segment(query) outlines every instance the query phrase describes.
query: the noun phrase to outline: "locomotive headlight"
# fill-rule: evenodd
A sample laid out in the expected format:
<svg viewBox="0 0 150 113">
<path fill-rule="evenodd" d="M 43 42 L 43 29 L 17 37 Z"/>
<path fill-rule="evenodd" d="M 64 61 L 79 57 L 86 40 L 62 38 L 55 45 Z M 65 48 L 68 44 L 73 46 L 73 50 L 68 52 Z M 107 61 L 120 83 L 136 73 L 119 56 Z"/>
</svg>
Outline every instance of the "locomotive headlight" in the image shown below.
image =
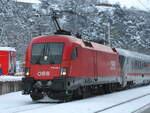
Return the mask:
<svg viewBox="0 0 150 113">
<path fill-rule="evenodd" d="M 25 75 L 28 76 L 30 75 L 29 71 L 31 70 L 29 68 L 25 68 Z"/>
<path fill-rule="evenodd" d="M 61 76 L 66 76 L 67 74 L 67 69 L 65 68 L 61 68 Z"/>
</svg>

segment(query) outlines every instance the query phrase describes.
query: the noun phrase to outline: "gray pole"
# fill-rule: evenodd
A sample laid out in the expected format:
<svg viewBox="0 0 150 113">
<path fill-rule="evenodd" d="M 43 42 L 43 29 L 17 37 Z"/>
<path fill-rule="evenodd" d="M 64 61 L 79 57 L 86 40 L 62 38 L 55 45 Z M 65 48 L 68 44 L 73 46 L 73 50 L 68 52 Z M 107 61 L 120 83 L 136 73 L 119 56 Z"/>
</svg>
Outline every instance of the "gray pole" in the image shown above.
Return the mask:
<svg viewBox="0 0 150 113">
<path fill-rule="evenodd" d="M 108 35 L 107 39 L 108 41 L 108 45 L 111 46 L 111 25 L 109 21 L 108 23 Z"/>
<path fill-rule="evenodd" d="M 110 16 L 112 15 L 107 15 L 108 17 L 108 22 L 106 26 L 107 26 L 107 35 L 106 39 L 108 43 L 109 46 L 113 45 L 111 43 L 111 25 L 112 21 Z M 114 7 L 114 5 L 106 3 L 103 3 L 95 5 L 97 6 L 101 6 L 110 7 Z"/>
</svg>

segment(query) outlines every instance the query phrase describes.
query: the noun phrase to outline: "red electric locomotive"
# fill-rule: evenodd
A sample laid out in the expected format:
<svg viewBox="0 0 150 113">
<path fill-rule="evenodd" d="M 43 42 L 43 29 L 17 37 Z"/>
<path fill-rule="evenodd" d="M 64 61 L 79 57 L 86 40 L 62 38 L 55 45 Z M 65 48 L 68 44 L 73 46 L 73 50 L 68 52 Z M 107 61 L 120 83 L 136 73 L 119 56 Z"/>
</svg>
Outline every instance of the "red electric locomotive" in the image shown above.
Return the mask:
<svg viewBox="0 0 150 113">
<path fill-rule="evenodd" d="M 0 75 L 13 75 L 15 72 L 16 71 L 15 68 L 16 64 L 15 66 L 16 62 L 16 50 L 14 48 L 8 47 L 0 47 Z"/>
<path fill-rule="evenodd" d="M 95 92 L 98 90 L 103 89 L 107 92 L 110 92 L 114 89 L 118 87 L 124 87 L 138 84 L 149 83 L 150 81 L 150 58 L 149 56 L 121 49 L 117 49 L 91 42 L 88 42 L 71 36 L 63 35 L 55 35 L 51 36 L 43 36 L 33 39 L 29 45 L 26 52 L 25 78 L 23 78 L 23 94 L 30 94 L 33 100 L 37 100 L 41 99 L 46 95 L 53 99 L 65 100 L 69 98 L 85 96 L 90 92 L 91 93 Z"/>
<path fill-rule="evenodd" d="M 25 72 L 26 76 L 23 80 L 24 94 L 31 94 L 33 100 L 39 99 L 43 97 L 43 92 L 47 94 L 50 98 L 59 99 L 63 99 L 67 96 L 72 96 L 74 92 L 78 91 L 78 93 L 81 93 L 80 90 L 85 90 L 84 87 L 92 85 L 96 87 L 99 85 L 109 83 L 119 83 L 120 79 L 120 70 L 119 57 L 116 52 L 115 49 L 102 45 L 91 42 L 84 41 L 70 36 L 56 35 L 51 36 L 45 36 L 36 38 L 32 40 L 27 50 L 26 55 L 26 65 Z"/>
</svg>

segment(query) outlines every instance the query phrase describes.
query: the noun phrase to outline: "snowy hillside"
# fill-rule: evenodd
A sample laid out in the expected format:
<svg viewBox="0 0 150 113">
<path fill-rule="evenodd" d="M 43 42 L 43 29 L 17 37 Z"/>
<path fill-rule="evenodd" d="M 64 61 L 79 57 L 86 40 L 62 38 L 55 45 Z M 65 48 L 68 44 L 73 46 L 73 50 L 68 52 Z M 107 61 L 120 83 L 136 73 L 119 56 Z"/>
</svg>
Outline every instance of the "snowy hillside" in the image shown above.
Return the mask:
<svg viewBox="0 0 150 113">
<path fill-rule="evenodd" d="M 68 10 L 76 13 L 74 15 L 70 14 L 66 14 L 62 19 L 60 19 L 61 26 L 65 29 L 69 31 L 73 31 L 75 35 L 78 31 L 84 39 L 98 41 L 107 39 L 108 32 L 108 28 L 107 26 L 110 21 L 111 27 L 111 45 L 114 47 L 119 47 L 127 49 L 141 52 L 149 54 L 150 42 L 150 17 L 149 19 L 150 13 L 148 12 L 140 11 L 133 8 L 131 9 L 121 8 L 119 4 L 114 5 L 110 8 L 105 8 L 102 6 L 96 6 L 100 2 L 97 0 L 96 1 L 90 0 L 60 0 L 49 1 L 47 0 L 41 1 L 41 4 L 35 4 L 23 3 L 12 1 L 1 0 L 0 5 L 0 17 L 1 15 L 0 22 L 0 46 L 7 46 L 16 47 L 18 60 L 23 59 L 26 48 L 31 39 L 37 36 L 48 34 L 52 34 L 55 30 L 55 28 L 50 18 L 51 17 L 35 17 L 34 14 L 48 14 L 51 12 L 51 8 L 63 11 Z M 98 10 L 102 8 L 104 10 Z M 110 14 L 110 9 L 112 10 Z"/>
</svg>

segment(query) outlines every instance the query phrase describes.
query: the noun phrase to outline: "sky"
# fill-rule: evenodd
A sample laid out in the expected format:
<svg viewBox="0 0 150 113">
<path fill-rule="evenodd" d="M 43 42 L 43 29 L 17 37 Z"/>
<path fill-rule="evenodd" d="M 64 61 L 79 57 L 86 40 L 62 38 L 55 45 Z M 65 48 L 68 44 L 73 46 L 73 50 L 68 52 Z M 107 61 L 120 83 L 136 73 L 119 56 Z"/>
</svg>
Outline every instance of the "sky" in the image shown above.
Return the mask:
<svg viewBox="0 0 150 113">
<path fill-rule="evenodd" d="M 133 7 L 143 10 L 148 11 L 150 11 L 150 5 L 149 7 L 150 1 L 150 0 L 107 0 L 110 1 L 112 3 L 117 3 L 118 2 L 122 5 L 120 6 L 124 6 L 128 8 Z"/>
<path fill-rule="evenodd" d="M 135 8 L 147 11 L 150 11 L 150 5 L 149 7 L 150 1 L 150 0 L 108 0 L 109 2 L 113 4 L 114 3 L 118 3 L 119 2 L 123 8 L 124 6 L 128 8 L 132 7 L 136 7 Z M 38 0 L 16 0 L 19 1 L 33 3 L 40 3 L 40 1 Z M 103 0 L 101 1 L 106 1 L 104 0 Z"/>
</svg>

